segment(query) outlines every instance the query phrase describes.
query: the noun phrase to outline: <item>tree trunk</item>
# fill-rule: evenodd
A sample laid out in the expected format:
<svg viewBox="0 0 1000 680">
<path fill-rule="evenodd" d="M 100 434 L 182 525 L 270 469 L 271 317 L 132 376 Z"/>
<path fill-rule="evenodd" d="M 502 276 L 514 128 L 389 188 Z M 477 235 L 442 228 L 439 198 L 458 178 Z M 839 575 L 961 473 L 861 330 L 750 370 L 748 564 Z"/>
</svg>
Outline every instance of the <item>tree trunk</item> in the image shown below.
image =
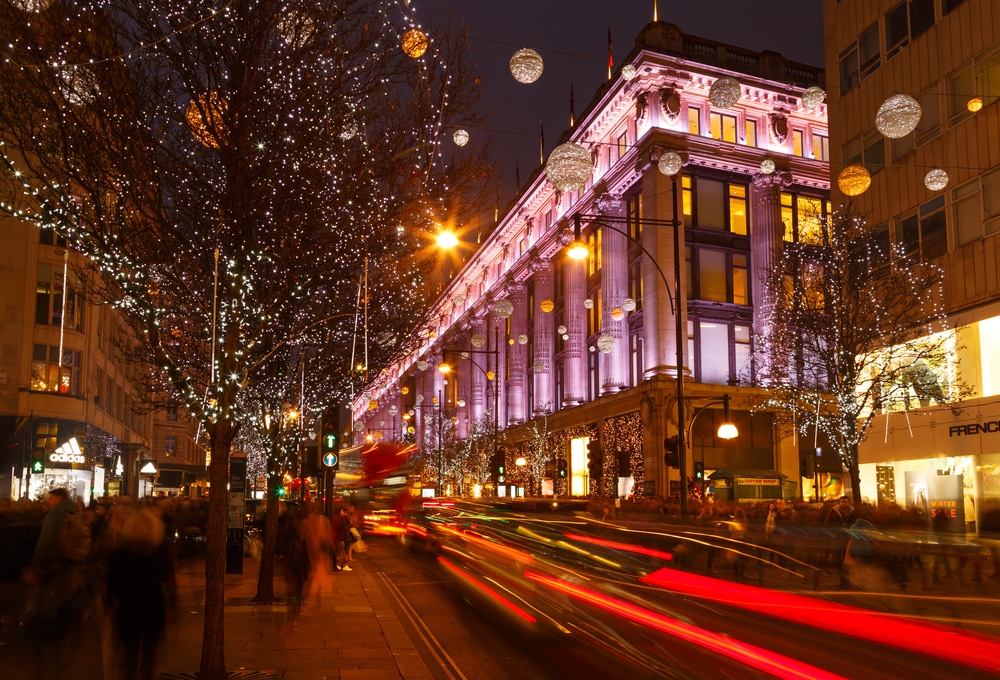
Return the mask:
<svg viewBox="0 0 1000 680">
<path fill-rule="evenodd" d="M 257 591 L 252 601 L 258 603 L 272 603 L 277 601 L 274 591 L 274 567 L 277 539 L 277 533 L 279 509 L 279 499 L 277 495 L 278 481 L 280 477 L 277 471 L 277 464 L 272 461 L 276 457 L 272 454 L 269 458 L 266 491 L 266 507 L 265 524 L 257 586 Z"/>
<path fill-rule="evenodd" d="M 856 513 L 860 512 L 862 500 L 860 486 L 860 472 L 858 462 L 858 448 L 856 445 L 850 448 L 848 460 L 851 462 L 847 467 L 850 478 L 852 503 Z"/>
<path fill-rule="evenodd" d="M 200 668 L 198 674 L 199 680 L 227 680 L 227 675 L 224 654 L 224 609 L 228 511 L 229 453 L 230 438 L 219 431 L 225 426 L 217 425 L 209 432 L 211 447 L 209 510 L 205 564 L 205 577 L 206 581 L 203 644 Z"/>
</svg>

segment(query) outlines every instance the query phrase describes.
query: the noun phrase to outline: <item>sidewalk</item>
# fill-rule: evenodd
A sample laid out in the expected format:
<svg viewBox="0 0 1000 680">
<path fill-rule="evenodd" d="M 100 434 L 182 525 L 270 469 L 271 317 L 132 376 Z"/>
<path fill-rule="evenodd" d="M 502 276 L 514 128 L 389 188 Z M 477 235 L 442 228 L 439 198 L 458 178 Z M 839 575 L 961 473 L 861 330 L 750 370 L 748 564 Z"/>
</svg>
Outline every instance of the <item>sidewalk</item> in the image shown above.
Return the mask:
<svg viewBox="0 0 1000 680">
<path fill-rule="evenodd" d="M 307 602 L 297 621 L 291 621 L 289 608 L 283 605 L 255 605 L 250 601 L 256 592 L 259 560 L 244 558 L 243 575 L 227 575 L 225 610 L 225 658 L 230 677 L 291 680 L 322 679 L 358 680 L 427 679 L 432 677 L 372 575 L 368 573 L 363 558 L 356 561 L 351 572 L 335 572 L 326 585 L 320 599 Z M 204 587 L 203 561 L 191 561 L 177 564 L 178 608 L 160 652 L 160 680 L 193 680 L 199 667 L 202 643 Z M 274 583 L 276 596 L 283 598 L 286 584 L 279 566 Z"/>
</svg>

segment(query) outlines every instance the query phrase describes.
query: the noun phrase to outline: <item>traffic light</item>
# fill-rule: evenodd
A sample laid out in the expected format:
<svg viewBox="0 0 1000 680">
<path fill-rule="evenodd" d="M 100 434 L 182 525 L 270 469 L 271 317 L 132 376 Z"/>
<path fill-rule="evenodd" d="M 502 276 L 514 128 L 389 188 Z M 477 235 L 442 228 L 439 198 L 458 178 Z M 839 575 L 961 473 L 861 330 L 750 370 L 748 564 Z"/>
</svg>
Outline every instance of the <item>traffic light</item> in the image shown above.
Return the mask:
<svg viewBox="0 0 1000 680">
<path fill-rule="evenodd" d="M 705 467 L 704 462 L 700 461 L 696 461 L 693 463 L 694 469 L 694 479 L 699 482 L 704 481 L 705 477 Z"/>
<path fill-rule="evenodd" d="M 568 475 L 568 470 L 567 461 L 565 457 L 560 457 L 557 461 L 557 476 L 560 478 L 566 478 Z"/>
<path fill-rule="evenodd" d="M 549 460 L 545 461 L 544 468 L 544 479 L 553 479 L 555 476 L 555 460 Z"/>
<path fill-rule="evenodd" d="M 665 437 L 664 444 L 665 451 L 664 458 L 665 464 L 670 467 L 679 467 L 679 455 L 678 438 L 675 434 L 674 436 Z"/>
<path fill-rule="evenodd" d="M 31 461 L 31 474 L 43 474 L 45 470 L 44 456 L 34 456 Z"/>
<path fill-rule="evenodd" d="M 591 478 L 598 479 L 602 477 L 603 473 L 603 454 L 599 440 L 595 438 L 591 438 L 587 445 L 588 470 Z"/>
<path fill-rule="evenodd" d="M 333 454 L 337 460 L 333 466 L 327 466 L 334 470 L 339 470 L 340 419 L 340 411 L 339 406 L 333 405 L 326 407 L 323 411 L 321 418 L 321 430 L 320 453 L 321 458 L 325 458 L 329 454 Z"/>
<path fill-rule="evenodd" d="M 809 464 L 809 456 L 805 456 L 800 459 L 800 477 L 810 478 L 814 476 L 811 470 L 811 466 Z"/>
<path fill-rule="evenodd" d="M 503 454 L 498 452 L 494 457 L 493 464 L 493 470 L 497 483 L 504 483 L 506 480 L 506 473 L 505 458 Z"/>
</svg>

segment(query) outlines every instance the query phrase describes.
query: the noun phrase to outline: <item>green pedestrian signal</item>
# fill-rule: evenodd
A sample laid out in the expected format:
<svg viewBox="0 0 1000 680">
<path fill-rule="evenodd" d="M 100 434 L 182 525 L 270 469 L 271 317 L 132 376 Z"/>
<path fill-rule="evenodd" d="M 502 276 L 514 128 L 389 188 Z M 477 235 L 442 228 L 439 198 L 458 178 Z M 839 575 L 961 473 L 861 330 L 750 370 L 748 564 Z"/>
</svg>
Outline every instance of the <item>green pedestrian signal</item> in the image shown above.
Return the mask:
<svg viewBox="0 0 1000 680">
<path fill-rule="evenodd" d="M 335 434 L 329 433 L 324 436 L 323 445 L 324 451 L 332 452 L 337 450 L 337 438 Z"/>
<path fill-rule="evenodd" d="M 43 458 L 34 458 L 31 462 L 31 470 L 32 474 L 39 474 L 44 473 L 45 469 L 44 460 Z"/>
</svg>

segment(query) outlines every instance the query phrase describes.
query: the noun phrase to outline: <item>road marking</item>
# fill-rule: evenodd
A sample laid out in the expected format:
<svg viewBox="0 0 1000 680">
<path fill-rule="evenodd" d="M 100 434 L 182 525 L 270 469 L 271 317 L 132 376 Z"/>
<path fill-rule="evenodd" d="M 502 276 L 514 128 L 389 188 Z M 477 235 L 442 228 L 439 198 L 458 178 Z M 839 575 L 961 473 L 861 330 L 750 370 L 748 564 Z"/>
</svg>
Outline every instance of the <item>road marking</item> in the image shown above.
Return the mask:
<svg viewBox="0 0 1000 680">
<path fill-rule="evenodd" d="M 457 664 L 450 656 L 416 611 L 405 598 L 402 593 L 384 572 L 376 572 L 385 588 L 398 604 L 420 636 L 423 642 L 433 656 L 441 669 L 453 680 L 468 680 Z"/>
</svg>

